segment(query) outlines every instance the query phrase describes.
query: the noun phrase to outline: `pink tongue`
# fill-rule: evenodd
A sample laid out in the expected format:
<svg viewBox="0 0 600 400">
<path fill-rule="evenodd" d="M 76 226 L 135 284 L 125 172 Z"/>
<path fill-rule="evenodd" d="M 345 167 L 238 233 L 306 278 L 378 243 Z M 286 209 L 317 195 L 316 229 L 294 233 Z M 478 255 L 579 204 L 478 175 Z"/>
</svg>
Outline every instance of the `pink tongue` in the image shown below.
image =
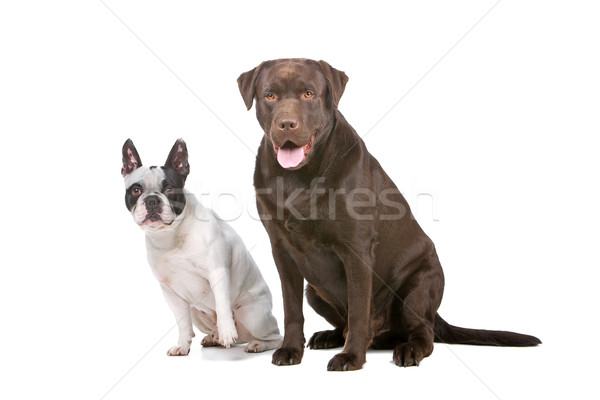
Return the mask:
<svg viewBox="0 0 600 400">
<path fill-rule="evenodd" d="M 278 152 L 277 157 L 278 161 L 282 167 L 287 168 L 295 167 L 301 163 L 304 157 L 304 151 L 302 147 L 295 147 L 291 148 L 280 148 Z"/>
</svg>

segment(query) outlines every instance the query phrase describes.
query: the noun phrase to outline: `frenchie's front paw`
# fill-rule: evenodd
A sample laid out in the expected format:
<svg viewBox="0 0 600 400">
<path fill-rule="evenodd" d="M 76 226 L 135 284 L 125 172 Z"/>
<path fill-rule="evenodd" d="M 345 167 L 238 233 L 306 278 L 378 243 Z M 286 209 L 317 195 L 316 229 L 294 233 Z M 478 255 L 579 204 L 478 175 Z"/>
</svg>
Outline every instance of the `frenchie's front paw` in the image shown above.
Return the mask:
<svg viewBox="0 0 600 400">
<path fill-rule="evenodd" d="M 186 346 L 175 346 L 169 349 L 167 353 L 168 356 L 186 356 L 189 354 L 190 350 L 190 346 L 188 345 Z"/>
<path fill-rule="evenodd" d="M 230 348 L 232 344 L 234 344 L 238 338 L 238 334 L 235 328 L 232 330 L 225 331 L 223 332 L 219 332 L 219 336 L 220 342 L 221 345 L 226 348 Z"/>
</svg>

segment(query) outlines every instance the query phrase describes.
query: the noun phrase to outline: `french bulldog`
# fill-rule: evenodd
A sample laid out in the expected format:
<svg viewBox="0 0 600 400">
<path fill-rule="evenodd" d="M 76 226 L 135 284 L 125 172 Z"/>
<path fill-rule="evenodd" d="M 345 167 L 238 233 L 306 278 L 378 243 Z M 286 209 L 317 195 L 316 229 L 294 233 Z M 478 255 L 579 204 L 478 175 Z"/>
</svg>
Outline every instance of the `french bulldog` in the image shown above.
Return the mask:
<svg viewBox="0 0 600 400">
<path fill-rule="evenodd" d="M 183 356 L 188 355 L 194 334 L 193 325 L 207 336 L 201 341 L 203 346 L 222 346 L 228 348 L 235 343 L 246 343 L 245 352 L 260 352 L 280 347 L 282 340 L 276 320 L 272 313 L 272 296 L 256 264 L 237 233 L 225 222 L 219 219 L 212 210 L 203 206 L 193 195 L 183 188 L 190 169 L 186 144 L 182 139 L 177 140 L 170 152 L 164 166 L 142 166 L 142 161 L 131 139 L 124 143 L 122 150 L 123 163 L 122 170 L 125 186 L 125 203 L 135 222 L 145 232 L 147 256 L 152 271 L 159 282 L 164 296 L 177 321 L 179 333 L 178 343 L 167 351 L 168 356 Z"/>
</svg>

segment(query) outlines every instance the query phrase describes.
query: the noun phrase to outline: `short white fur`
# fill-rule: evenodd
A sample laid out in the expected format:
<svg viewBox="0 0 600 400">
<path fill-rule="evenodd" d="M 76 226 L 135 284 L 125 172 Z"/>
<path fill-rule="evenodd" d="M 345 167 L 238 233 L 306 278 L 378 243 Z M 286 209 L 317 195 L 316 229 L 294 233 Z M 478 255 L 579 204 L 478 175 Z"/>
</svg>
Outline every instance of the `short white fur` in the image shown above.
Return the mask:
<svg viewBox="0 0 600 400">
<path fill-rule="evenodd" d="M 159 281 L 163 294 L 177 321 L 179 332 L 178 343 L 169 349 L 167 354 L 173 356 L 188 355 L 194 334 L 193 325 L 207 336 L 201 341 L 203 346 L 219 346 L 229 347 L 235 343 L 246 343 L 245 352 L 258 352 L 278 348 L 282 342 L 276 320 L 272 313 L 272 298 L 269 289 L 252 257 L 239 236 L 227 223 L 219 219 L 213 211 L 200 204 L 192 193 L 185 191 L 186 204 L 181 214 L 177 215 L 170 209 L 169 201 L 159 188 L 166 175 L 160 168 L 139 167 L 124 177 L 126 189 L 137 182 L 145 189 L 132 210 L 134 219 L 146 233 L 147 257 L 153 273 Z M 160 196 L 163 201 L 162 221 L 142 223 L 146 216 L 144 197 L 153 194 Z"/>
</svg>

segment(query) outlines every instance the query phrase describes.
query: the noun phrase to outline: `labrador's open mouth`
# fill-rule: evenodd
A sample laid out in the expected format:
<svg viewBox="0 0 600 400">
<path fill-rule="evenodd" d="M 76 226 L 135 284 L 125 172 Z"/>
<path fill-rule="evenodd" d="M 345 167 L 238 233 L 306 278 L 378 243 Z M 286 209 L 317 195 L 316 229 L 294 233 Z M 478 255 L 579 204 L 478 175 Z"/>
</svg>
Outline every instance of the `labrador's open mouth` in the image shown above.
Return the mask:
<svg viewBox="0 0 600 400">
<path fill-rule="evenodd" d="M 303 146 L 298 146 L 292 142 L 288 141 L 281 147 L 274 146 L 274 149 L 277 155 L 277 159 L 279 163 L 282 167 L 287 169 L 296 167 L 301 164 L 307 154 L 311 151 L 314 141 L 315 137 L 313 134 L 307 144 Z"/>
</svg>

